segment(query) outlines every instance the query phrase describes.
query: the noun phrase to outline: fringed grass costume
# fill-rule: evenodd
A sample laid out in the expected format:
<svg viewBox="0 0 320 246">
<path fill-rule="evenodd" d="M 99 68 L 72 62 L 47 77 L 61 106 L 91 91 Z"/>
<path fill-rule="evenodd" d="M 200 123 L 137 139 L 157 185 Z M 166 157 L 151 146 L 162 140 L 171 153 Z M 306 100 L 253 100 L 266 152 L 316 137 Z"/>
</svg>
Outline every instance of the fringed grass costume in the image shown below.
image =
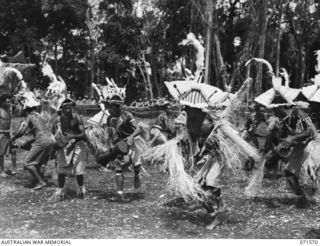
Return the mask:
<svg viewBox="0 0 320 246">
<path fill-rule="evenodd" d="M 216 216 L 218 211 L 223 211 L 225 206 L 223 203 L 219 180 L 225 167 L 234 169 L 241 167 L 241 161 L 246 158 L 259 159 L 258 151 L 245 141 L 235 129 L 230 122 L 232 118 L 233 111 L 238 109 L 244 96 L 245 91 L 251 81 L 246 81 L 226 110 L 218 116 L 215 110 L 208 110 L 204 105 L 210 105 L 210 98 L 216 99 L 212 94 L 206 95 L 211 91 L 219 97 L 220 93 L 219 89 L 209 88 L 208 85 L 202 85 L 208 90 L 204 90 L 200 85 L 196 85 L 196 90 L 192 87 L 190 91 L 186 90 L 181 96 L 184 100 L 188 100 L 187 116 L 185 132 L 162 145 L 150 149 L 143 157 L 152 162 L 161 162 L 163 170 L 169 171 L 169 177 L 168 186 L 171 191 L 181 196 L 187 201 L 195 201 L 200 202 L 210 215 L 214 218 L 214 222 L 208 227 L 212 229 L 217 225 Z M 199 150 L 199 138 L 203 129 L 212 129 L 209 135 L 206 135 L 203 147 Z M 211 127 L 203 127 L 205 119 L 212 123 Z M 185 96 L 186 94 L 191 96 L 189 101 Z M 190 103 L 194 103 L 195 107 L 190 107 Z M 195 108 L 200 105 L 201 107 Z"/>
<path fill-rule="evenodd" d="M 294 192 L 298 197 L 298 201 L 297 206 L 304 206 L 306 203 L 306 199 L 298 178 L 302 178 L 306 183 L 310 178 L 315 186 L 317 182 L 317 173 L 319 169 L 319 159 L 315 153 L 319 149 L 318 145 L 319 143 L 316 130 L 310 118 L 302 109 L 307 107 L 309 103 L 297 101 L 302 97 L 298 97 L 302 93 L 307 98 L 311 97 L 306 89 L 293 89 L 289 87 L 289 81 L 284 85 L 281 84 L 281 78 L 276 77 L 273 73 L 271 65 L 266 61 L 262 59 L 255 59 L 254 59 L 267 65 L 272 79 L 273 88 L 254 99 L 257 103 L 274 110 L 274 116 L 269 119 L 268 133 L 264 155 L 252 177 L 245 192 L 247 196 L 255 196 L 257 192 L 261 187 L 264 172 L 264 168 L 267 163 L 273 162 L 278 163 L 280 160 L 284 165 L 283 169 L 289 185 Z"/>
</svg>

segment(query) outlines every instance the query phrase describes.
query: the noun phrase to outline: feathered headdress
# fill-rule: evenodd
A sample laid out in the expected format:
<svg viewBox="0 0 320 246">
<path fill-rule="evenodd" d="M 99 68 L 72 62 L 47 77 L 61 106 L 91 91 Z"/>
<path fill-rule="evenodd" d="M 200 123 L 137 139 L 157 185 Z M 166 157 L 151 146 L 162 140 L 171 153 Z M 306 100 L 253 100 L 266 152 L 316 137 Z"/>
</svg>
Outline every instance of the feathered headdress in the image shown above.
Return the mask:
<svg viewBox="0 0 320 246">
<path fill-rule="evenodd" d="M 312 85 L 303 87 L 302 90 L 302 94 L 306 97 L 308 101 L 320 103 L 320 50 L 316 50 L 318 51 L 315 51 L 317 62 L 317 66 L 316 64 L 315 69 L 317 73 L 313 79 L 310 79 L 315 83 Z"/>
<path fill-rule="evenodd" d="M 205 108 L 209 106 L 214 107 L 218 105 L 223 103 L 228 97 L 228 93 L 224 92 L 220 89 L 216 87 L 206 84 L 198 83 L 190 81 L 174 81 L 172 82 L 165 82 L 165 84 L 173 98 L 178 101 L 183 105 L 189 106 L 195 108 L 201 108 L 199 109 Z"/>
<path fill-rule="evenodd" d="M 317 63 L 317 65 L 315 67 L 316 72 L 319 73 L 320 73 L 320 50 L 316 50 L 315 52 Z"/>
<path fill-rule="evenodd" d="M 283 87 L 281 77 L 276 77 L 273 71 L 273 69 L 270 63 L 264 59 L 260 58 L 251 58 L 246 64 L 246 66 L 253 61 L 255 61 L 266 65 L 268 69 L 268 73 L 272 78 L 272 84 L 273 88 L 270 89 L 264 93 L 259 96 L 255 98 L 255 103 L 256 102 L 268 108 L 273 108 L 283 106 L 293 106 L 308 107 L 308 103 L 302 102 L 293 102 L 298 96 L 301 90 L 292 88 L 289 87 L 289 82 L 288 77 L 285 85 Z M 282 68 L 282 73 L 285 77 L 286 74 Z"/>
</svg>

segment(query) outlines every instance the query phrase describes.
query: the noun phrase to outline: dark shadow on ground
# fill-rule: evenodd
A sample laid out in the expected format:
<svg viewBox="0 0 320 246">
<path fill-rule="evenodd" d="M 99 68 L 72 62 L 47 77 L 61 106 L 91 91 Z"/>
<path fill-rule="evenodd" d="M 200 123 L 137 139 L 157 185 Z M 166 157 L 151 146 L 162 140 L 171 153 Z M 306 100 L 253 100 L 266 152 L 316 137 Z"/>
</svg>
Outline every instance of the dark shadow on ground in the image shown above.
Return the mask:
<svg viewBox="0 0 320 246">
<path fill-rule="evenodd" d="M 279 198 L 261 197 L 256 197 L 251 200 L 251 201 L 255 203 L 263 203 L 269 208 L 278 208 L 282 205 L 288 206 L 297 205 L 297 198 L 292 197 L 284 198 Z M 308 208 L 312 206 L 316 205 L 316 201 L 312 200 L 309 199 L 306 204 L 298 204 L 297 208 Z"/>
<path fill-rule="evenodd" d="M 313 228 L 305 234 L 305 238 L 310 239 L 320 239 L 320 228 Z"/>
<path fill-rule="evenodd" d="M 176 198 L 174 199 L 173 199 L 165 203 L 163 203 L 163 206 L 168 207 L 173 207 L 177 208 L 186 209 L 188 208 L 189 204 L 182 199 L 184 198 Z"/>
</svg>

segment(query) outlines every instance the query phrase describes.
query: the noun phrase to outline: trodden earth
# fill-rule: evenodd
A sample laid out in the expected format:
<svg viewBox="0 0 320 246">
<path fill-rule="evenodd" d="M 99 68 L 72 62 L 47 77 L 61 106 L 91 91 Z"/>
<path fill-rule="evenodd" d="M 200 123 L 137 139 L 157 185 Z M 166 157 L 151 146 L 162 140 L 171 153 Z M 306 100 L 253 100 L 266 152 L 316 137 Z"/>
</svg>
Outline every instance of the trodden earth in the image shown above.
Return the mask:
<svg viewBox="0 0 320 246">
<path fill-rule="evenodd" d="M 195 238 L 272 239 L 319 238 L 320 220 L 320 202 L 317 196 L 309 197 L 310 204 L 306 208 L 300 209 L 293 207 L 294 197 L 285 187 L 285 182 L 283 178 L 275 179 L 265 179 L 262 189 L 254 199 L 247 198 L 244 194 L 244 187 L 248 184 L 249 174 L 242 171 L 226 171 L 222 179 L 222 190 L 229 209 L 221 217 L 222 224 L 212 231 L 205 229 L 210 222 L 205 211 L 201 209 L 192 212 L 188 209 L 188 205 L 180 198 L 169 193 L 166 189 L 167 174 L 161 172 L 157 166 L 144 166 L 146 172 L 142 172 L 142 187 L 138 190 L 133 190 L 133 173 L 127 173 L 125 187 L 127 196 L 131 198 L 131 202 L 125 203 L 113 202 L 109 199 L 115 194 L 114 172 L 100 172 L 92 157 L 88 163 L 85 183 L 88 193 L 85 199 L 77 199 L 75 191 L 75 181 L 72 177 L 67 180 L 68 187 L 66 200 L 59 202 L 53 202 L 49 199 L 55 191 L 56 181 L 52 171 L 54 166 L 52 160 L 45 168 L 51 185 L 39 191 L 34 191 L 27 187 L 30 181 L 28 173 L 23 170 L 22 161 L 27 152 L 18 151 L 18 171 L 16 175 L 0 179 L 0 238 L 50 238 L 54 239 L 71 238 L 102 238 L 106 239 L 121 238 L 164 238 L 168 239 L 179 238 Z M 6 159 L 6 166 L 10 168 L 10 159 Z"/>
</svg>

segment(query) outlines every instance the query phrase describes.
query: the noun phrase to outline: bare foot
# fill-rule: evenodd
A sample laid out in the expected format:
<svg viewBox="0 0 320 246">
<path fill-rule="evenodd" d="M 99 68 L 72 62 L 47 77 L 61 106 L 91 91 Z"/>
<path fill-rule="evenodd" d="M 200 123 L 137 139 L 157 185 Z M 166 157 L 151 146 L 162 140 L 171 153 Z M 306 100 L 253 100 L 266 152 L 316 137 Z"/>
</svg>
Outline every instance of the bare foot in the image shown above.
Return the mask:
<svg viewBox="0 0 320 246">
<path fill-rule="evenodd" d="M 45 187 L 46 186 L 48 185 L 44 182 L 40 182 L 42 183 L 38 183 L 33 189 L 34 190 L 39 190 Z"/>
<path fill-rule="evenodd" d="M 219 224 L 220 226 L 220 222 L 217 218 L 215 219 L 214 220 L 210 225 L 206 226 L 206 229 L 211 230 L 215 229 Z"/>
<path fill-rule="evenodd" d="M 192 212 L 200 209 L 204 207 L 203 206 L 199 204 L 190 204 L 192 205 L 188 206 L 188 211 Z"/>
<path fill-rule="evenodd" d="M 223 199 L 221 198 L 218 202 L 217 207 L 217 211 L 220 213 L 225 212 L 227 209 L 227 205 Z"/>
<path fill-rule="evenodd" d="M 134 189 L 139 189 L 141 187 L 141 183 L 139 175 L 134 175 Z"/>
<path fill-rule="evenodd" d="M 50 202 L 60 202 L 64 200 L 65 198 L 64 194 L 59 192 L 57 192 L 53 194 L 48 200 Z"/>
</svg>

